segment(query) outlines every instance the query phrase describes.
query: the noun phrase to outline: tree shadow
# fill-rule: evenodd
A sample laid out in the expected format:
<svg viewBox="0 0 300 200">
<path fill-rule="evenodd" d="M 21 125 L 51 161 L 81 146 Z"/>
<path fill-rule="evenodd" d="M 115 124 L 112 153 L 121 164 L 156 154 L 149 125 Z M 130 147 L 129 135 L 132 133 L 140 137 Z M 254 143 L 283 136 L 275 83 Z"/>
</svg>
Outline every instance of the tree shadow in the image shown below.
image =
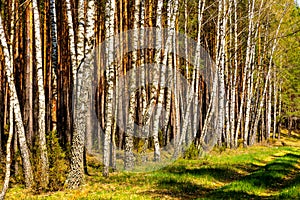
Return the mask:
<svg viewBox="0 0 300 200">
<path fill-rule="evenodd" d="M 193 168 L 184 165 L 168 166 L 161 170 L 166 175 L 156 180 L 156 187 L 150 190 L 141 193 L 145 195 L 150 195 L 155 198 L 160 198 L 195 199 L 292 199 L 299 198 L 296 193 L 282 193 L 283 190 L 292 188 L 296 185 L 300 186 L 300 174 L 291 174 L 298 170 L 297 165 L 296 165 L 300 159 L 299 151 L 281 156 L 274 156 L 274 160 L 271 161 L 262 166 L 261 165 L 252 163 L 248 165 L 242 164 L 228 165 L 221 165 L 216 167 L 204 166 L 203 165 Z M 202 184 L 197 183 L 197 179 L 199 180 L 204 178 L 212 179 L 216 182 L 221 182 L 226 185 L 221 187 L 207 185 L 204 180 Z M 188 174 L 189 178 L 183 178 L 181 177 Z M 276 195 L 271 196 L 272 192 L 276 193 Z M 270 196 L 265 196 L 270 192 Z"/>
<path fill-rule="evenodd" d="M 184 166 L 180 165 L 181 166 L 174 166 L 163 169 L 169 173 L 181 175 L 184 174 L 189 174 L 196 177 L 197 178 L 205 177 L 209 176 L 220 182 L 229 182 L 240 179 L 243 175 L 242 175 L 235 170 L 230 168 L 227 166 L 223 165 L 219 167 L 213 167 L 207 166 L 200 168 L 196 168 L 190 169 Z"/>
<path fill-rule="evenodd" d="M 252 173 L 248 175 L 241 178 L 240 180 L 236 181 L 209 193 L 206 197 L 212 199 L 268 199 L 291 199 L 288 197 L 286 198 L 282 196 L 256 196 L 251 194 L 257 190 L 258 190 L 279 192 L 286 188 L 292 187 L 300 182 L 300 177 L 299 175 L 290 180 L 286 178 L 299 169 L 295 166 L 298 161 L 300 156 L 293 153 L 289 153 L 285 155 L 277 158 L 264 166 L 262 166 Z M 248 187 L 248 190 L 243 189 Z"/>
</svg>

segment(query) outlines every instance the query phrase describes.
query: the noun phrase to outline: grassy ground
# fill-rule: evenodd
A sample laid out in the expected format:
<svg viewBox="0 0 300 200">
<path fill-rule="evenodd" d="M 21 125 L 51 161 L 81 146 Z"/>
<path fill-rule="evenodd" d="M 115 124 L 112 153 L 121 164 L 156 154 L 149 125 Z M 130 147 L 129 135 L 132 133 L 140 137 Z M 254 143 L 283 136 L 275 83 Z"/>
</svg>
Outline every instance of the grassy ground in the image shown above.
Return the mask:
<svg viewBox="0 0 300 200">
<path fill-rule="evenodd" d="M 89 169 L 91 176 L 86 177 L 86 184 L 77 190 L 67 190 L 39 195 L 35 195 L 19 186 L 14 186 L 10 188 L 6 199 L 97 199 L 300 199 L 300 134 L 294 134 L 290 138 L 283 137 L 281 141 L 277 141 L 270 145 L 264 145 L 251 147 L 246 149 L 230 150 L 220 151 L 216 150 L 198 160 L 178 160 L 170 166 L 166 167 L 155 172 L 143 173 L 128 173 L 124 172 L 114 173 L 108 178 L 101 177 L 101 171 L 95 167 Z"/>
</svg>

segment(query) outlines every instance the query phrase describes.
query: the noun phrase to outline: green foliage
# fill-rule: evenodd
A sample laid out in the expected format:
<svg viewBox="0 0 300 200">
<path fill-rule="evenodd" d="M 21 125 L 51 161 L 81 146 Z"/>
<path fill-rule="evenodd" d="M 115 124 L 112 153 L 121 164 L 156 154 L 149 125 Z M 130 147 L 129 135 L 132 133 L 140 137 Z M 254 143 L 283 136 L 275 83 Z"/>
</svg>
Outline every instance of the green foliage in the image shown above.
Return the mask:
<svg viewBox="0 0 300 200">
<path fill-rule="evenodd" d="M 47 136 L 47 148 L 49 167 L 49 184 L 47 189 L 51 191 L 56 191 L 62 189 L 65 181 L 66 179 L 66 175 L 68 170 L 68 166 L 66 161 L 66 157 L 65 153 L 61 147 L 60 147 L 58 139 L 56 132 L 50 132 Z M 34 170 L 35 184 L 34 188 L 36 192 L 41 192 L 42 188 L 41 187 L 41 181 L 42 181 L 40 176 L 42 163 L 40 158 L 41 154 L 39 146 L 38 141 L 36 141 L 32 152 L 33 152 L 31 160 Z"/>
<path fill-rule="evenodd" d="M 200 150 L 195 146 L 197 145 L 191 144 L 186 150 L 184 153 L 184 158 L 187 159 L 195 159 L 199 158 L 200 152 Z"/>
<path fill-rule="evenodd" d="M 68 170 L 68 164 L 67 166 L 66 156 L 64 152 L 59 144 L 59 141 L 56 132 L 50 132 L 47 137 L 47 145 L 49 161 L 49 190 L 54 191 L 62 189 L 63 186 L 66 179 L 66 175 Z"/>
<path fill-rule="evenodd" d="M 275 63 L 279 68 L 278 78 L 280 79 L 280 86 L 282 87 L 283 117 L 285 119 L 291 116 L 295 116 L 300 117 L 300 30 L 300 8 L 292 7 L 288 12 L 285 17 L 286 19 L 282 25 L 282 29 L 284 33 L 283 36 L 279 42 L 279 48 L 277 54 L 275 58 Z"/>
</svg>

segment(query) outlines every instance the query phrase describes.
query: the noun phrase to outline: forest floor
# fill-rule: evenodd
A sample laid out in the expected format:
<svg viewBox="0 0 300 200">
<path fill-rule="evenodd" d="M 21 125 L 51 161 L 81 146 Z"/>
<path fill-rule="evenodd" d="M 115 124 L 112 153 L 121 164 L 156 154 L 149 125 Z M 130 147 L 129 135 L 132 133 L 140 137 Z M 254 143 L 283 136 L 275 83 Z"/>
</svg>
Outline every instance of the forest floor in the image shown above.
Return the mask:
<svg viewBox="0 0 300 200">
<path fill-rule="evenodd" d="M 111 174 L 109 178 L 102 177 L 101 170 L 94 165 L 88 168 L 91 175 L 86 177 L 86 184 L 77 190 L 66 190 L 36 195 L 16 185 L 9 189 L 7 199 L 85 199 L 300 199 L 300 133 L 295 133 L 289 138 L 283 132 L 281 141 L 271 141 L 270 144 L 263 144 L 247 148 L 239 148 L 238 150 L 222 149 L 216 149 L 202 158 L 195 160 L 178 160 L 171 165 L 154 172 L 135 173 L 123 172 L 116 172 Z"/>
</svg>

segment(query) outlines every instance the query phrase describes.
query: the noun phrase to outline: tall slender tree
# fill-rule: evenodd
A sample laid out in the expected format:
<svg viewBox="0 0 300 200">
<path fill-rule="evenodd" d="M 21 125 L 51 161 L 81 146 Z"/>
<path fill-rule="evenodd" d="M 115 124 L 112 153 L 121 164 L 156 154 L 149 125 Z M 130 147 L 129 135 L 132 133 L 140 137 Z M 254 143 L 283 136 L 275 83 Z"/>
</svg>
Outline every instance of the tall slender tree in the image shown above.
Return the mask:
<svg viewBox="0 0 300 200">
<path fill-rule="evenodd" d="M 46 188 L 49 182 L 49 171 L 48 173 L 49 167 L 48 156 L 46 142 L 46 126 L 45 122 L 46 118 L 45 92 L 44 87 L 43 68 L 42 59 L 42 46 L 40 28 L 40 17 L 36 0 L 33 0 L 33 14 L 35 21 L 34 28 L 35 34 L 35 38 L 36 60 L 36 66 L 38 86 L 38 98 L 39 106 L 38 123 L 39 143 L 41 154 L 41 187 Z"/>
</svg>

